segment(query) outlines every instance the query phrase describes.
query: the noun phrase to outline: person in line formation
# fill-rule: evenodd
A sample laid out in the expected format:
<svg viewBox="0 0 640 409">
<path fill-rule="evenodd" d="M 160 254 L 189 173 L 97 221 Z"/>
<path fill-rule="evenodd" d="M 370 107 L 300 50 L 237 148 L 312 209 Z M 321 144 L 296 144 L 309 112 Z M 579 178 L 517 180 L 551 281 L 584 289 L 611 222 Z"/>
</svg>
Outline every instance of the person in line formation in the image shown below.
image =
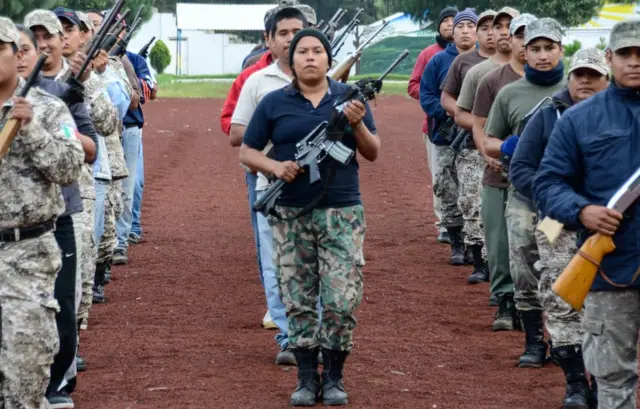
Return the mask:
<svg viewBox="0 0 640 409">
<path fill-rule="evenodd" d="M 8 118 L 19 120 L 20 129 L 8 152 L 0 161 L 1 194 L 0 203 L 0 259 L 0 271 L 6 275 L 0 295 L 3 353 L 0 386 L 0 406 L 11 408 L 74 408 L 70 395 L 75 389 L 78 371 L 86 370 L 86 363 L 78 356 L 79 332 L 86 327 L 91 303 L 105 301 L 93 292 L 98 246 L 104 242 L 110 228 L 102 222 L 112 216 L 111 230 L 116 238 L 114 208 L 120 200 L 121 192 L 107 193 L 106 186 L 128 177 L 122 141 L 122 120 L 130 109 L 135 109 L 132 79 L 149 87 L 154 83 L 151 77 L 138 78 L 130 63 L 130 76 L 124 59 L 101 52 L 93 58 L 82 75 L 77 75 L 87 57 L 82 51 L 97 30 L 88 14 L 65 8 L 52 10 L 33 10 L 26 15 L 23 24 L 16 24 L 5 17 L 0 18 L 0 42 L 4 107 L 8 109 Z M 47 53 L 47 59 L 26 98 L 16 97 L 34 70 L 39 55 Z M 105 248 L 111 258 L 115 248 L 114 244 Z M 71 85 L 66 81 L 69 76 L 76 76 L 76 83 Z M 128 58 L 140 57 L 130 52 Z"/>
</svg>

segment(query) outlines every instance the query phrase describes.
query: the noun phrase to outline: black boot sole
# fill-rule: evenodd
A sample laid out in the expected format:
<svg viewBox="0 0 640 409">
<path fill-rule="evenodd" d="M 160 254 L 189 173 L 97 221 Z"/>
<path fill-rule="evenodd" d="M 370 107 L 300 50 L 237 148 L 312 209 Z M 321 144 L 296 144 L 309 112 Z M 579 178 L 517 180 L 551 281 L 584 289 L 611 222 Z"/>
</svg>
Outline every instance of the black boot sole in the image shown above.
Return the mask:
<svg viewBox="0 0 640 409">
<path fill-rule="evenodd" d="M 519 367 L 517 368 L 542 368 L 544 364 L 542 363 L 525 363 L 519 362 L 517 366 Z"/>
<path fill-rule="evenodd" d="M 317 402 L 314 400 L 315 401 L 305 400 L 290 400 L 290 403 L 289 401 L 290 406 L 299 407 L 308 407 L 315 406 Z"/>
<path fill-rule="evenodd" d="M 347 405 L 348 403 L 348 399 L 338 399 L 334 400 L 323 400 L 322 402 L 324 406 L 336 406 Z"/>
</svg>

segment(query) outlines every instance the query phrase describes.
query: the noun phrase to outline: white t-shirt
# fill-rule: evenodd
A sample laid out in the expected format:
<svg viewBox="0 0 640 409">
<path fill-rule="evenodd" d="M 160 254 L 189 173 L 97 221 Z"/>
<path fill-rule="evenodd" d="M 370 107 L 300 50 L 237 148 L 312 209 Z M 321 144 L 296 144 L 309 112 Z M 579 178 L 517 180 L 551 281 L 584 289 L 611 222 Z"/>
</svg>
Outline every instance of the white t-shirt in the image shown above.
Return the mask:
<svg viewBox="0 0 640 409">
<path fill-rule="evenodd" d="M 283 88 L 291 83 L 292 79 L 283 72 L 278 65 L 276 60 L 271 65 L 263 69 L 252 74 L 247 80 L 243 86 L 231 120 L 231 124 L 238 124 L 246 127 L 249 123 L 258 104 L 264 96 L 273 91 Z M 268 180 L 262 173 L 258 172 L 258 179 L 256 187 L 256 191 L 266 190 L 269 184 Z M 262 152 L 266 154 L 272 147 L 271 141 Z"/>
</svg>

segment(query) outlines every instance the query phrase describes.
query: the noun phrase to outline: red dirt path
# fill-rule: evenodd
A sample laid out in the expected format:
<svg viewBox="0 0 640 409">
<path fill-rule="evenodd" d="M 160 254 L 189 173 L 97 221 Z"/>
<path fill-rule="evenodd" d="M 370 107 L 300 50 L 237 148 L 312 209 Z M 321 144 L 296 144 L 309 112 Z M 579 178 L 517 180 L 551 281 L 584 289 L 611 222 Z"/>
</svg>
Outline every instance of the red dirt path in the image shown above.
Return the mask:
<svg viewBox="0 0 640 409">
<path fill-rule="evenodd" d="M 265 296 L 259 283 L 248 212 L 244 174 L 233 151 L 219 129 L 218 116 L 222 102 L 213 100 L 159 100 L 146 107 L 145 147 L 146 187 L 143 205 L 144 242 L 130 249 L 130 266 L 114 269 L 114 279 L 106 290 L 109 303 L 92 308 L 88 331 L 82 331 L 80 349 L 90 369 L 79 376 L 75 407 L 97 409 L 286 408 L 297 377 L 294 369 L 283 369 L 272 364 L 277 350 L 272 331 L 262 330 L 260 323 L 265 311 Z M 416 102 L 403 97 L 381 97 L 374 112 L 384 147 L 376 164 L 361 162 L 361 178 L 368 229 L 365 241 L 365 298 L 359 310 L 354 349 L 346 364 L 346 384 L 352 408 L 487 408 L 546 409 L 559 407 L 564 390 L 560 368 L 551 365 L 539 370 L 516 369 L 515 362 L 522 350 L 523 333 L 491 333 L 493 308 L 487 306 L 488 285 L 468 286 L 465 280 L 470 267 L 456 268 L 447 265 L 448 247 L 436 243 L 425 149 L 420 134 L 422 115 Z"/>
</svg>

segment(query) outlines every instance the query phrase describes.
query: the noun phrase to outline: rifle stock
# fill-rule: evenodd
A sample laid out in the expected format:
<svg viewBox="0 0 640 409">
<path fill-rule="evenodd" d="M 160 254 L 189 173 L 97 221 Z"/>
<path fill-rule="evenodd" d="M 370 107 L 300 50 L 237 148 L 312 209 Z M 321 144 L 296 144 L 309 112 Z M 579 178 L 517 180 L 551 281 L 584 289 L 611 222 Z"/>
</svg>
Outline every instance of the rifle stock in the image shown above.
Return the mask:
<svg viewBox="0 0 640 409">
<path fill-rule="evenodd" d="M 580 249 L 552 286 L 554 292 L 578 311 L 582 309 L 584 301 L 594 281 L 600 265 L 605 255 L 609 254 L 615 250 L 615 246 L 611 237 L 597 233 L 587 239 Z"/>
<path fill-rule="evenodd" d="M 20 128 L 20 120 L 11 118 L 7 120 L 0 133 L 0 158 L 4 157 L 8 151 Z M 41 54 L 37 61 L 35 66 L 32 72 L 28 78 L 24 86 L 18 96 L 25 98 L 35 81 L 41 71 L 48 56 L 47 54 Z"/>
</svg>

